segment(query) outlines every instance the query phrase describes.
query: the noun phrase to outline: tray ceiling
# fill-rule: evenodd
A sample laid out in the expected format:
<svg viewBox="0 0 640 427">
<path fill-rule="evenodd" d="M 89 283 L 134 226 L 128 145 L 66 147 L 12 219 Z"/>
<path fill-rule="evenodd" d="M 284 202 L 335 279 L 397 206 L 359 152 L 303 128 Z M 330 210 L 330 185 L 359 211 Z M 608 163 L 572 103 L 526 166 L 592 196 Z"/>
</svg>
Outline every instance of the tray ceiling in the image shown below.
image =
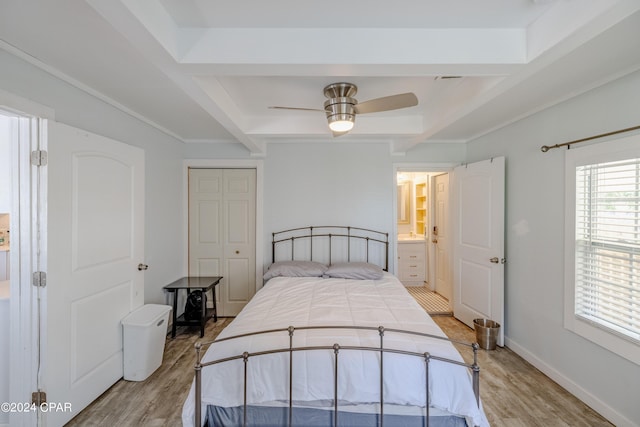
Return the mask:
<svg viewBox="0 0 640 427">
<path fill-rule="evenodd" d="M 308 141 L 389 143 L 393 152 L 402 153 L 421 143 L 463 143 L 640 67 L 640 2 L 628 0 L 400 0 L 396 1 L 362 0 L 313 2 L 294 0 L 92 0 L 82 1 L 12 0 L 3 2 L 0 18 L 0 47 L 39 66 L 186 143 L 241 143 L 254 155 L 264 155 L 270 142 L 304 143 Z M 333 139 L 323 112 L 272 110 L 273 105 L 323 109 L 323 86 L 342 81 L 357 84 L 359 102 L 403 92 L 415 92 L 420 104 L 403 110 L 357 115 L 355 127 L 348 135 Z"/>
</svg>

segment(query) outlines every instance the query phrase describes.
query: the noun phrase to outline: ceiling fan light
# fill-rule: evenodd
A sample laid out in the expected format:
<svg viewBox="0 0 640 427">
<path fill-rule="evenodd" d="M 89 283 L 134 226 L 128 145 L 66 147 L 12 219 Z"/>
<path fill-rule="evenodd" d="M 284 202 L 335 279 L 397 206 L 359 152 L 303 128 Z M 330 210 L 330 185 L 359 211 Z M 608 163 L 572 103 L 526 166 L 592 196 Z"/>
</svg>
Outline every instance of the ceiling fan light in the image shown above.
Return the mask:
<svg viewBox="0 0 640 427">
<path fill-rule="evenodd" d="M 337 132 L 345 132 L 349 131 L 354 127 L 354 123 L 353 120 L 343 119 L 339 119 L 332 121 L 331 122 L 331 118 L 329 122 L 329 127 L 332 131 Z"/>
<path fill-rule="evenodd" d="M 324 105 L 330 131 L 342 133 L 350 131 L 354 126 L 355 118 L 354 105 L 358 102 L 351 98 L 333 98 L 326 100 Z"/>
</svg>

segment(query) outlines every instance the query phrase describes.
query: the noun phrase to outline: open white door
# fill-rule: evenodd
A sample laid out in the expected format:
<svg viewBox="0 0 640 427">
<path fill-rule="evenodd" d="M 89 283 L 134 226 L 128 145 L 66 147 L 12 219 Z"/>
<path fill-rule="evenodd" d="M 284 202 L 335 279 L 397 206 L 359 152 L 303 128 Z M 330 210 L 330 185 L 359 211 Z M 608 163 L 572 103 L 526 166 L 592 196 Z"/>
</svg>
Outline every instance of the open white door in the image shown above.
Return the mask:
<svg viewBox="0 0 640 427">
<path fill-rule="evenodd" d="M 505 160 L 503 156 L 493 159 L 465 165 L 455 168 L 452 178 L 453 243 L 454 309 L 454 316 L 469 326 L 473 328 L 473 318 L 487 318 L 497 322 L 501 325 L 497 343 L 500 347 L 504 345 L 504 219 Z"/>
<path fill-rule="evenodd" d="M 49 411 L 43 415 L 47 426 L 62 426 L 123 376 L 123 348 L 121 319 L 144 302 L 144 272 L 138 270 L 138 263 L 144 263 L 144 151 L 138 148 L 54 122 L 49 122 L 47 144 L 48 151 L 46 200 L 47 218 L 46 231 L 47 280 L 44 288 L 43 361 L 43 385 L 48 402 L 71 403 L 72 411 Z"/>
<path fill-rule="evenodd" d="M 439 174 L 433 178 L 434 210 L 434 223 L 432 229 L 430 230 L 432 243 L 434 251 L 435 265 L 435 291 L 447 299 L 450 308 L 452 304 L 451 263 L 449 235 L 450 231 L 449 192 L 449 174 Z"/>
</svg>

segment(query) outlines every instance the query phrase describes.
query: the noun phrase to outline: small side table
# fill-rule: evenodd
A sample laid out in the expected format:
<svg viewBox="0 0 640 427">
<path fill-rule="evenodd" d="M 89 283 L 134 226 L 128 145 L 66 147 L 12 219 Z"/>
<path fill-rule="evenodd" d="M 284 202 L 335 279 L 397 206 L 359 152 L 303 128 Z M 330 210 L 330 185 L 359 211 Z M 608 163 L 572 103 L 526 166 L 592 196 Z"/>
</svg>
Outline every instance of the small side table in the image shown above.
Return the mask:
<svg viewBox="0 0 640 427">
<path fill-rule="evenodd" d="M 198 289 L 204 293 L 212 289 L 213 303 L 213 314 L 214 322 L 217 322 L 216 291 L 216 285 L 218 285 L 223 277 L 219 276 L 197 277 L 189 276 L 183 277 L 163 287 L 164 290 L 173 293 L 172 338 L 175 338 L 177 326 L 181 326 L 200 325 L 201 330 L 200 337 L 204 337 L 204 331 L 207 318 L 207 310 L 204 296 L 200 303 L 206 306 L 201 307 L 201 319 L 186 320 L 183 315 L 177 317 L 177 303 L 179 290 L 186 290 L 190 293 Z"/>
</svg>

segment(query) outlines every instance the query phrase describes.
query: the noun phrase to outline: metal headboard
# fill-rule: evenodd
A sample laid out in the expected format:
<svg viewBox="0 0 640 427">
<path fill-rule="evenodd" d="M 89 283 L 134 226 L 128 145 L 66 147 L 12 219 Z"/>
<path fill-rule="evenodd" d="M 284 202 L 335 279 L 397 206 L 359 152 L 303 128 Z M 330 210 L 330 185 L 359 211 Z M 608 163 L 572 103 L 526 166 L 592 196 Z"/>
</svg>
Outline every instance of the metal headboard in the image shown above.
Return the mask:
<svg viewBox="0 0 640 427">
<path fill-rule="evenodd" d="M 272 233 L 272 263 L 283 259 L 276 259 L 277 246 L 286 244 L 290 245 L 290 255 L 289 260 L 300 260 L 297 256 L 299 250 L 303 249 L 309 260 L 314 261 L 314 246 L 318 246 L 318 241 L 324 241 L 323 255 L 330 263 L 344 261 L 349 262 L 355 260 L 359 261 L 374 262 L 370 258 L 370 254 L 376 247 L 382 250 L 382 259 L 377 262 L 384 271 L 388 271 L 389 253 L 389 233 L 363 228 L 347 226 L 311 226 L 290 229 Z M 334 260 L 334 251 L 333 247 L 336 242 L 343 244 L 342 253 L 346 253 L 346 259 Z M 359 242 L 364 245 L 364 254 L 359 252 L 357 257 L 353 256 L 355 242 Z"/>
</svg>

